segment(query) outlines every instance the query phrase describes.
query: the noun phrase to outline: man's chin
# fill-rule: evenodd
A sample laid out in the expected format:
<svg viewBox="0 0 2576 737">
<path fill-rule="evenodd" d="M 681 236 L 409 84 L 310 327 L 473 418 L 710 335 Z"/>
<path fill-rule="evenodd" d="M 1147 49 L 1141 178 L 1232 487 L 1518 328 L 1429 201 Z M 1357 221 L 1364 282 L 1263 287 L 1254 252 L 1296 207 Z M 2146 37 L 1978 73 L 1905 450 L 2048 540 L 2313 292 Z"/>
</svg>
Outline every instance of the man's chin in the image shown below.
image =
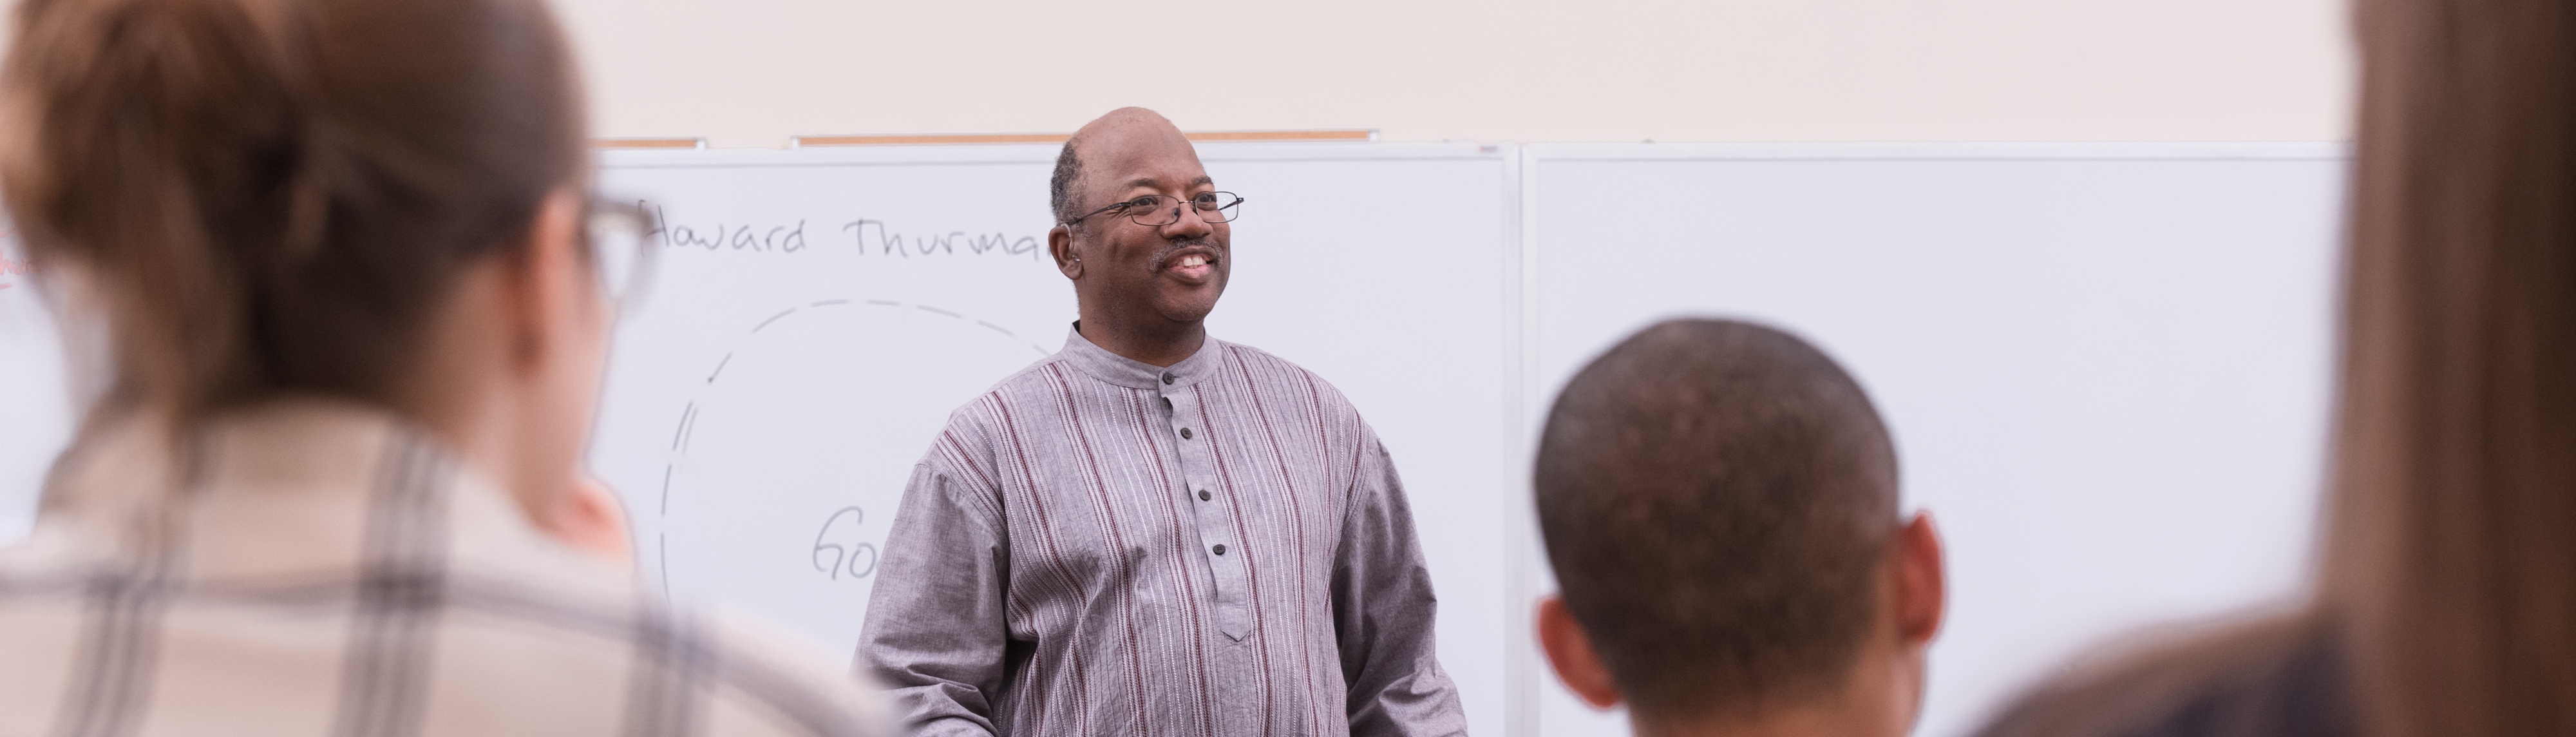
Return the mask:
<svg viewBox="0 0 2576 737">
<path fill-rule="evenodd" d="M 1186 293 L 1164 295 L 1163 299 L 1157 300 L 1156 309 L 1167 320 L 1182 323 L 1199 322 L 1212 312 L 1222 291 L 1220 286 L 1212 286 Z"/>
</svg>

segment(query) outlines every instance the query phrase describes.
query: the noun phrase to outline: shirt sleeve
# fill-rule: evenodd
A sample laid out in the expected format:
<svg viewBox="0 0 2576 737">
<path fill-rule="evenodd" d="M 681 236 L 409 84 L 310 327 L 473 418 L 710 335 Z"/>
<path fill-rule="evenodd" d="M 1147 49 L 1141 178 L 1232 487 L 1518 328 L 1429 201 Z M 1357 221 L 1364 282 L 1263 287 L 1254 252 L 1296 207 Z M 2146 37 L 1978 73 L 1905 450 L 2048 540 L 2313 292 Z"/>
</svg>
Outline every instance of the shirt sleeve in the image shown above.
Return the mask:
<svg viewBox="0 0 2576 737">
<path fill-rule="evenodd" d="M 1394 466 L 1373 432 L 1365 432 L 1334 570 L 1333 593 L 1340 658 L 1347 684 L 1349 732 L 1353 737 L 1421 737 L 1465 734 L 1465 720 L 1455 687 L 1436 659 L 1434 636 L 1436 602 L 1407 502 Z"/>
<path fill-rule="evenodd" d="M 872 673 L 886 688 L 902 723 L 918 735 L 994 735 L 992 699 L 1003 684 L 1007 635 L 1004 594 L 1008 555 L 1006 539 L 998 533 L 998 511 L 983 508 L 996 493 L 942 467 L 935 454 L 914 469 L 889 535 L 861 636 L 858 670 Z"/>
</svg>

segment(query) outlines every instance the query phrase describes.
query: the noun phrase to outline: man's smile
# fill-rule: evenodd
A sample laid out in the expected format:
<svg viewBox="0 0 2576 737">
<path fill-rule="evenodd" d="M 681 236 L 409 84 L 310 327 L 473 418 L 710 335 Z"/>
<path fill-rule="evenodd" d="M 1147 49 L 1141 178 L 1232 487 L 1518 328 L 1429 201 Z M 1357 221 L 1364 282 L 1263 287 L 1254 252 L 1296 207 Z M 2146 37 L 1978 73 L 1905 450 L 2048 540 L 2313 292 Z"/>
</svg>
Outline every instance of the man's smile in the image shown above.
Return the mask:
<svg viewBox="0 0 2576 737">
<path fill-rule="evenodd" d="M 1182 282 L 1195 285 L 1205 283 L 1213 274 L 1219 259 L 1209 247 L 1196 245 L 1179 248 L 1159 261 L 1157 270 L 1169 274 Z"/>
</svg>

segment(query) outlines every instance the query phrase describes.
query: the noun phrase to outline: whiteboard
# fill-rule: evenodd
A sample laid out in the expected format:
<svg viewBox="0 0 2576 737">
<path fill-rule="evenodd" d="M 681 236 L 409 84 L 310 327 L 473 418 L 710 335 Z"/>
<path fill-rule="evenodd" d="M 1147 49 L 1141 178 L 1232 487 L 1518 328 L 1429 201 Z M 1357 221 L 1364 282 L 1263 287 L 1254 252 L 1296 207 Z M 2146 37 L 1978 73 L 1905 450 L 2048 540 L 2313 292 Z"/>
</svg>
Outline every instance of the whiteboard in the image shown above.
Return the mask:
<svg viewBox="0 0 2576 737">
<path fill-rule="evenodd" d="M 605 151 L 600 188 L 643 203 L 665 223 L 662 257 L 647 300 L 619 326 L 591 463 L 628 501 L 645 573 L 678 596 L 737 604 L 849 652 L 856 643 L 877 558 L 909 472 L 952 410 L 1061 345 L 1076 312 L 1071 287 L 1042 251 L 1055 145 L 715 151 Z M 1229 289 L 1208 322 L 1212 335 L 1265 349 L 1313 370 L 1345 392 L 1382 437 L 1405 480 L 1441 604 L 1436 637 L 1477 733 L 1502 733 L 1510 520 L 1524 513 L 1509 402 L 1516 388 L 1517 293 L 1510 292 L 1517 152 L 1508 146 L 1464 144 L 1219 144 L 1200 147 L 1217 186 L 1249 198 L 1232 232 L 1235 258 Z"/>
<path fill-rule="evenodd" d="M 32 524 L 44 476 L 61 447 L 68 442 L 73 423 L 71 392 L 67 388 L 60 343 L 48 306 L 32 281 L 26 255 L 13 229 L 0 224 L 0 545 L 21 538 Z"/>
<path fill-rule="evenodd" d="M 1526 453 L 1552 390 L 1609 342 L 1661 315 L 1707 313 L 1752 317 L 1793 328 L 1835 354 L 1874 394 L 1897 436 L 1909 503 L 1933 511 L 1951 547 L 1952 619 L 1934 651 L 1925 736 L 1956 736 L 2011 690 L 2098 638 L 2148 622 L 2215 612 L 2285 594 L 2305 567 L 2323 442 L 2342 152 L 2325 144 L 1210 144 L 1200 151 L 1220 185 L 1250 197 L 1235 233 L 1238 265 L 1210 330 L 1306 365 L 1342 389 L 1383 436 L 1408 484 L 1441 603 L 1437 637 L 1476 734 L 1625 734 L 1623 724 L 1576 704 L 1545 669 L 1528 634 L 1529 597 L 1553 589 L 1529 524 Z M 1058 346 L 1073 315 L 1071 289 L 1040 254 L 1053 145 L 602 152 L 601 189 L 648 203 L 669 226 L 654 284 L 617 334 L 590 462 L 627 497 L 646 579 L 773 618 L 847 651 L 856 640 L 877 553 L 904 477 L 950 409 Z M 23 275 L 0 275 L 0 542 L 23 534 L 45 467 L 70 431 L 70 405 L 51 324 Z"/>
<path fill-rule="evenodd" d="M 1548 395 L 1614 340 L 1660 316 L 1699 313 L 1754 318 L 1797 331 L 1837 357 L 1872 394 L 1895 436 L 1907 504 L 1931 510 L 1948 544 L 1950 616 L 1933 652 L 1922 735 L 1960 735 L 2021 685 L 2109 634 L 2176 617 L 2209 615 L 2288 594 L 2305 573 L 2324 445 L 2343 161 L 2338 147 L 2320 144 L 1530 145 L 1524 179 L 1533 232 L 1538 379 Z M 1538 703 L 1542 734 L 1613 734 L 1622 725 L 1583 707 L 1551 682 Z"/>
</svg>

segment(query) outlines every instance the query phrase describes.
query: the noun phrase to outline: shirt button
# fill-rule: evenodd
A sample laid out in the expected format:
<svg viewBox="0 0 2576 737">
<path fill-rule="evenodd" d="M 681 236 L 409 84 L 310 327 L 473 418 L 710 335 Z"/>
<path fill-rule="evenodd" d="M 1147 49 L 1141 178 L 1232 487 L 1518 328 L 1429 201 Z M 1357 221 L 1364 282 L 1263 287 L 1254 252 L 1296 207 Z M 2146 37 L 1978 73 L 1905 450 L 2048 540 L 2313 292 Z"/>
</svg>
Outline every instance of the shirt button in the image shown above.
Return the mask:
<svg viewBox="0 0 2576 737">
<path fill-rule="evenodd" d="M 1183 439 L 1191 439 L 1193 436 L 1192 429 L 1184 427 L 1180 430 L 1180 434 Z"/>
<path fill-rule="evenodd" d="M 1205 501 L 1209 500 L 1213 497 L 1207 490 L 1202 489 L 1198 491 L 1198 496 L 1200 500 Z"/>
<path fill-rule="evenodd" d="M 1166 372 L 1161 375 L 1162 382 L 1167 385 L 1173 384 L 1175 380 L 1175 376 L 1172 373 Z"/>
<path fill-rule="evenodd" d="M 1213 550 L 1215 554 L 1221 556 L 1225 554 L 1227 548 L 1224 544 L 1219 544 L 1214 546 Z"/>
</svg>

